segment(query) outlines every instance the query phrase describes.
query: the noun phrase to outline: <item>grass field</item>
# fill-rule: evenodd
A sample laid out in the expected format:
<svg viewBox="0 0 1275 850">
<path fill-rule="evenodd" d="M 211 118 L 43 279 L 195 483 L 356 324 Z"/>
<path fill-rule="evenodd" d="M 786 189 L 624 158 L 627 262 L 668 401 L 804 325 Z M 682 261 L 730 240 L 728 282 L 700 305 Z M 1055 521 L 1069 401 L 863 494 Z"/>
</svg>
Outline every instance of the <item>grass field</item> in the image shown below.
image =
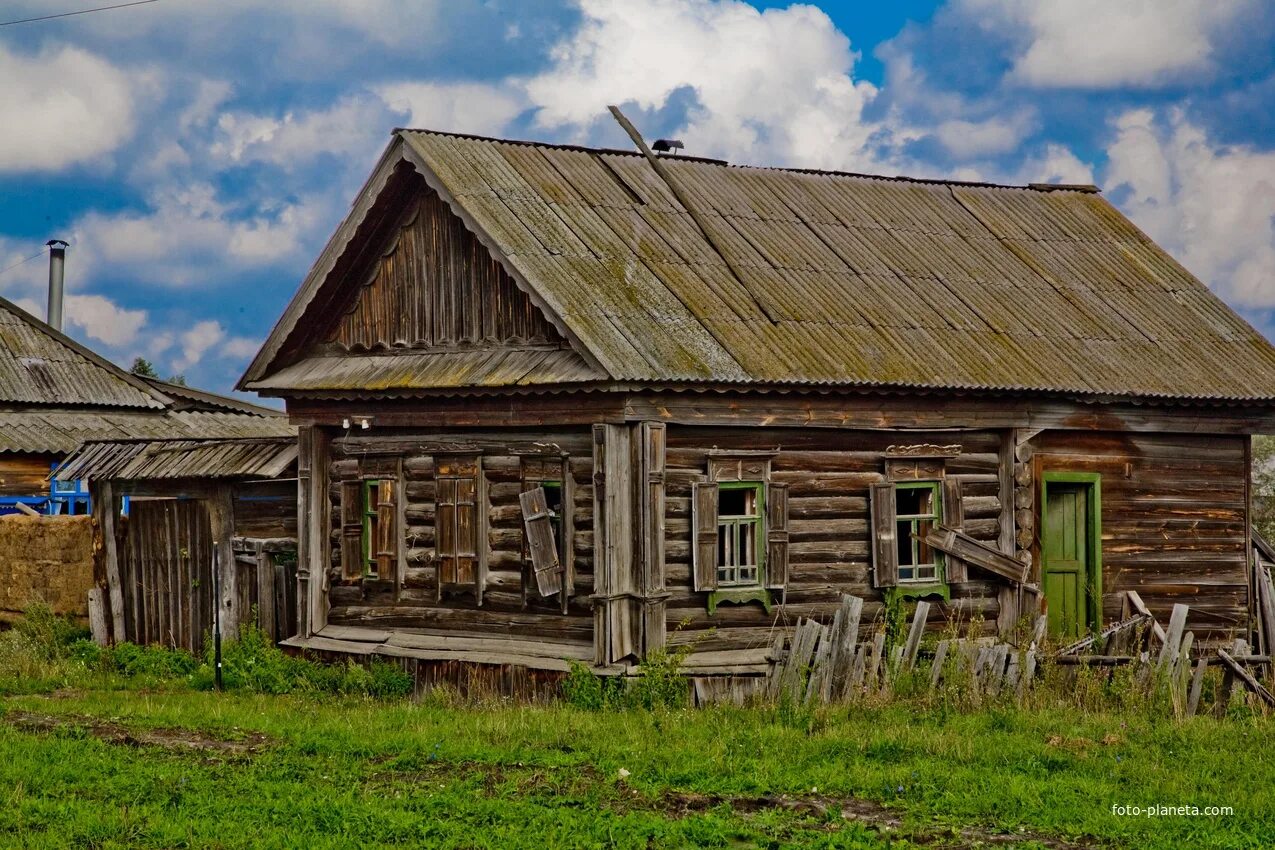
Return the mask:
<svg viewBox="0 0 1275 850">
<path fill-rule="evenodd" d="M 0 842 L 15 847 L 830 847 L 988 846 L 1275 847 L 1275 722 L 1256 716 L 1176 721 L 1138 709 L 1107 713 L 1058 705 L 1026 709 L 992 705 L 973 712 L 921 701 L 819 711 L 762 708 L 585 710 L 569 706 L 472 705 L 437 696 L 417 702 L 313 692 L 274 694 L 205 691 L 197 673 L 125 674 L 67 659 L 47 663 L 46 677 L 16 676 L 0 645 Z M 1112 806 L 1230 806 L 1229 815 L 1115 815 Z"/>
</svg>

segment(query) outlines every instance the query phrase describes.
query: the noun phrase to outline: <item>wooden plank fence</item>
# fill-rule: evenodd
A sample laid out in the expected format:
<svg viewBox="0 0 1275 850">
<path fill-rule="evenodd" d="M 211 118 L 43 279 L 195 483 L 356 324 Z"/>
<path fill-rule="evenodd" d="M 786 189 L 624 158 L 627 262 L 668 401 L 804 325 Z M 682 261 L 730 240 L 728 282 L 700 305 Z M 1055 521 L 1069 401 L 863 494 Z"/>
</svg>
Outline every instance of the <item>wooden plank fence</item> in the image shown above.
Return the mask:
<svg viewBox="0 0 1275 850">
<path fill-rule="evenodd" d="M 1204 675 L 1209 664 L 1221 665 L 1224 679 L 1213 712 L 1223 717 L 1234 692 L 1243 689 L 1260 710 L 1275 708 L 1275 694 L 1259 681 L 1254 669 L 1273 675 L 1270 655 L 1253 655 L 1244 638 L 1210 656 L 1197 649 L 1193 632 L 1187 630 L 1189 607 L 1181 603 L 1173 606 L 1167 629 L 1159 624 L 1136 593 L 1129 593 L 1124 605 L 1127 616 L 1099 633 L 1049 652 L 1045 647 L 1047 618 L 1039 615 L 1024 646 L 988 638 L 939 640 L 929 657 L 928 686 L 932 691 L 948 683 L 967 686 L 972 693 L 992 697 L 1010 693 L 1021 701 L 1042 672 L 1042 662 L 1066 668 L 1092 667 L 1108 669 L 1133 664 L 1135 685 L 1149 694 L 1166 692 L 1174 716 L 1191 716 L 1199 710 Z M 892 692 L 898 677 L 917 670 L 921 642 L 931 605 L 920 600 L 904 639 L 888 647 L 883 631 L 862 642 L 858 639 L 863 600 L 846 594 L 831 623 L 826 625 L 811 619 L 800 620 L 789 642 L 781 634 L 771 652 L 772 669 L 763 692 L 768 699 L 813 704 L 839 703 Z M 1081 654 L 1096 647 L 1102 648 L 1103 655 Z"/>
<path fill-rule="evenodd" d="M 120 577 L 124 602 L 124 639 L 141 644 L 156 644 L 201 653 L 206 635 L 212 631 L 214 597 L 213 566 L 213 538 L 208 507 L 202 499 L 135 500 L 119 531 Z M 259 625 L 277 641 L 294 635 L 296 627 L 295 541 L 235 539 L 234 550 L 223 557 L 223 570 L 235 569 L 238 611 L 258 611 Z"/>
</svg>

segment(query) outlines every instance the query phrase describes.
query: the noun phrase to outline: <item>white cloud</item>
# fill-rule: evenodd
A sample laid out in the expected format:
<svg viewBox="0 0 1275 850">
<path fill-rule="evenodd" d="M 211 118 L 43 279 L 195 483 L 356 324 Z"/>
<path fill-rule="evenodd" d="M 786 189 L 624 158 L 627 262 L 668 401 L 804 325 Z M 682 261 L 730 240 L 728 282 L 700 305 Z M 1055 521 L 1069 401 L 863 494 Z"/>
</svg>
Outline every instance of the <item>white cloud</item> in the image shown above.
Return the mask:
<svg viewBox="0 0 1275 850">
<path fill-rule="evenodd" d="M 986 29 L 1008 28 L 1022 47 L 1014 57 L 1011 79 L 1029 86 L 1089 88 L 1152 87 L 1213 71 L 1219 31 L 1234 21 L 1241 12 L 1253 6 L 1254 0 L 1071 0 L 1047 2 L 1036 0 L 959 0 L 958 10 L 980 21 Z"/>
<path fill-rule="evenodd" d="M 1063 145 L 1055 143 L 1047 143 L 1043 150 L 1025 160 L 1012 182 L 1021 184 L 1036 183 L 1095 184 L 1093 167 L 1079 159 L 1070 149 Z"/>
<path fill-rule="evenodd" d="M 1115 137 L 1108 149 L 1107 192 L 1128 194 L 1122 206 L 1135 223 L 1234 306 L 1260 309 L 1275 308 L 1275 151 L 1218 144 L 1176 109 L 1161 117 L 1148 110 L 1127 111 L 1114 122 Z"/>
<path fill-rule="evenodd" d="M 211 156 L 234 163 L 258 161 L 289 167 L 306 163 L 323 154 L 343 156 L 362 164 L 388 139 L 388 124 L 383 106 L 371 96 L 349 96 L 338 101 L 326 109 L 301 112 L 286 112 L 280 117 L 243 112 L 224 112 L 217 118 L 215 139 L 209 148 Z"/>
<path fill-rule="evenodd" d="M 504 84 L 464 83 L 402 82 L 378 86 L 374 90 L 392 110 L 408 115 L 408 124 L 413 127 L 495 136 L 526 107 L 526 98 L 518 83 L 511 81 Z"/>
<path fill-rule="evenodd" d="M 875 86 L 851 77 L 857 55 L 824 12 L 806 5 L 762 11 L 737 0 L 651 0 L 641 3 L 618 3 L 607 0 L 581 0 L 584 21 L 574 34 L 553 49 L 551 68 L 525 81 L 541 127 L 573 127 L 582 138 L 598 120 L 610 121 L 604 105 L 629 103 L 645 110 L 662 110 L 679 93 L 693 92 L 695 102 L 684 125 L 676 130 L 692 153 L 752 162 L 867 169 L 877 161 L 869 144 L 881 128 L 864 119 L 863 110 L 876 94 Z"/>
<path fill-rule="evenodd" d="M 944 121 L 935 128 L 935 135 L 953 156 L 963 159 L 979 156 L 1001 154 L 1015 149 L 1031 127 L 1032 118 L 1029 112 L 1022 112 L 1009 117 L 994 117 L 981 121 L 958 119 Z"/>
<path fill-rule="evenodd" d="M 242 210 L 223 202 L 209 184 L 197 183 L 185 187 L 164 189 L 151 199 L 150 209 L 109 214 L 91 211 L 74 226 L 75 248 L 89 274 L 106 269 L 115 274 L 126 273 L 144 282 L 180 287 L 209 280 L 233 271 L 283 264 L 303 256 L 312 238 L 329 218 L 328 202 L 314 197 L 268 209 Z"/>
<path fill-rule="evenodd" d="M 122 308 L 104 296 L 93 294 L 68 294 L 65 300 L 65 320 L 67 324 L 80 327 L 89 338 L 117 348 L 135 344 L 141 331 L 148 321 L 147 310 L 135 310 Z"/>
<path fill-rule="evenodd" d="M 172 361 L 173 368 L 180 372 L 200 362 L 206 352 L 225 338 L 226 332 L 220 322 L 213 320 L 205 320 L 196 323 L 188 330 L 180 334 L 179 341 L 182 353 Z"/>
<path fill-rule="evenodd" d="M 49 48 L 29 57 L 8 50 L 0 43 L 0 128 L 0 171 L 54 171 L 100 158 L 116 149 L 133 135 L 136 109 L 135 98 L 153 85 L 144 75 L 130 74 L 85 51 L 74 47 Z"/>
</svg>

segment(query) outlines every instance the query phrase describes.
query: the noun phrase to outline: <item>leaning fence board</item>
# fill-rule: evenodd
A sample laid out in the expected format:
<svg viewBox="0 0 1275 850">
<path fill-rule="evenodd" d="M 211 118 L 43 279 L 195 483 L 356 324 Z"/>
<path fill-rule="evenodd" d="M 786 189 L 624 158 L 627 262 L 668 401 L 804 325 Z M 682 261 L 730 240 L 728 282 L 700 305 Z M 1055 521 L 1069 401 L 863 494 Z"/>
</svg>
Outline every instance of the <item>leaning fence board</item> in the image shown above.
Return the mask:
<svg viewBox="0 0 1275 850">
<path fill-rule="evenodd" d="M 1137 592 L 1131 590 L 1126 592 L 1126 600 L 1132 611 L 1146 615 L 1150 620 L 1151 624 L 1152 634 L 1155 639 L 1163 644 L 1166 637 L 1165 631 L 1151 613 Z"/>
<path fill-rule="evenodd" d="M 931 675 L 931 689 L 937 688 L 942 677 L 950 643 L 950 640 L 941 640 L 937 646 L 932 664 Z"/>
<path fill-rule="evenodd" d="M 1164 671 L 1167 666 L 1171 671 L 1176 662 L 1189 610 L 1187 605 L 1179 603 L 1173 605 L 1170 620 L 1169 627 L 1164 639 L 1156 666 L 1158 671 Z"/>
<path fill-rule="evenodd" d="M 903 670 L 909 671 L 913 669 L 928 616 L 930 606 L 929 602 L 922 600 L 917 602 L 914 617 L 907 638 L 902 658 Z"/>
<path fill-rule="evenodd" d="M 1197 712 L 1202 690 L 1202 686 L 1204 675 L 1208 665 L 1206 659 L 1201 658 L 1196 664 L 1192 678 L 1190 688 L 1186 709 L 1186 716 L 1194 716 Z"/>
<path fill-rule="evenodd" d="M 1268 706 L 1275 707 L 1275 696 L 1257 681 L 1247 669 L 1224 650 L 1218 650 L 1217 656 L 1233 676 L 1246 686 L 1248 690 L 1254 694 Z"/>
</svg>

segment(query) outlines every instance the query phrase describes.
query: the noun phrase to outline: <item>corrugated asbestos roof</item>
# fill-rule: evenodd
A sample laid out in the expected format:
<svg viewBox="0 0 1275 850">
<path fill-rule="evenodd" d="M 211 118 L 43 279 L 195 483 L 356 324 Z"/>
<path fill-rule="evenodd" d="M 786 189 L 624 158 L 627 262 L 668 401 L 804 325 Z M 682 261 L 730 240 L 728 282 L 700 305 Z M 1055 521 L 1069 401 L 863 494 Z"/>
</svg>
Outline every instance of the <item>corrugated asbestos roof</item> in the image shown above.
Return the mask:
<svg viewBox="0 0 1275 850">
<path fill-rule="evenodd" d="M 411 389 L 546 385 L 604 380 L 607 376 L 590 366 L 574 351 L 559 349 L 499 349 L 491 351 L 414 352 L 378 355 L 321 356 L 307 358 L 285 368 L 253 386 L 260 389 L 285 388 L 298 391 Z"/>
<path fill-rule="evenodd" d="M 63 462 L 56 474 L 60 479 L 121 480 L 153 480 L 203 478 L 249 478 L 266 479 L 278 477 L 296 461 L 298 452 L 297 440 L 288 438 L 263 439 L 189 440 L 88 442 Z"/>
<path fill-rule="evenodd" d="M 284 416 L 260 416 L 225 412 L 189 411 L 160 412 L 83 410 L 29 410 L 0 411 L 0 452 L 22 452 L 63 454 L 73 451 L 83 442 L 92 440 L 165 439 L 181 438 L 295 437 L 295 429 Z"/>
<path fill-rule="evenodd" d="M 0 403 L 72 405 L 162 409 L 164 401 L 142 382 L 4 299 L 0 299 Z"/>
<path fill-rule="evenodd" d="M 712 236 L 708 238 L 642 155 L 404 130 L 405 154 L 538 302 L 558 317 L 582 352 L 616 382 L 907 387 L 1043 391 L 1123 396 L 1242 400 L 1275 400 L 1275 348 L 1094 191 L 1007 187 L 744 167 L 671 157 L 662 160 Z M 307 360 L 271 374 L 269 360 L 259 355 L 243 385 L 282 391 L 315 388 L 318 374 L 341 372 L 341 381 L 358 382 L 361 366 Z M 271 358 L 305 315 L 293 306 L 262 351 Z M 403 369 L 421 368 L 419 384 L 432 386 L 435 364 L 414 354 Z M 482 382 L 528 383 L 526 375 L 478 370 Z M 302 305 L 312 298 L 322 280 L 309 279 L 296 299 Z M 554 369 L 526 374 L 566 382 Z"/>
</svg>

